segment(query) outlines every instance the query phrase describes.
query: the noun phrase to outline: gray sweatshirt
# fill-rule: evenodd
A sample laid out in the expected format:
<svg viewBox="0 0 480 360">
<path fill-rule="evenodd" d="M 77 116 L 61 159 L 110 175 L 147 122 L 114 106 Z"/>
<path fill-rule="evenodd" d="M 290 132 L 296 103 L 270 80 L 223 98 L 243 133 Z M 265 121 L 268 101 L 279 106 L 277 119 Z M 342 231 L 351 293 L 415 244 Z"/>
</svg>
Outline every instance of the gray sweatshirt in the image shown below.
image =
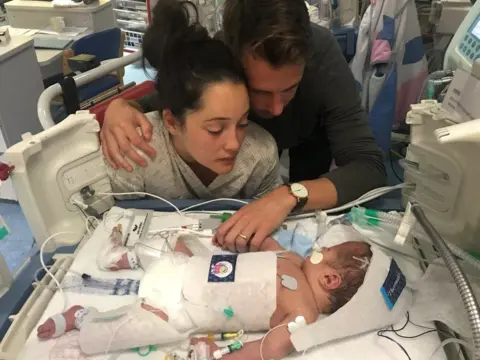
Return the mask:
<svg viewBox="0 0 480 360">
<path fill-rule="evenodd" d="M 249 199 L 260 197 L 282 184 L 278 167 L 278 153 L 275 142 L 269 133 L 255 123 L 249 124 L 246 137 L 237 156 L 233 170 L 227 174 L 218 175 L 211 184 L 205 186 L 188 165 L 177 153 L 172 144 L 171 138 L 157 111 L 146 115 L 153 125 L 152 140 L 150 144 L 157 150 L 157 156 L 152 161 L 143 153 L 140 154 L 148 160 L 148 166 L 144 168 L 130 161 L 134 168 L 134 172 L 128 172 L 124 169 L 114 170 L 107 166 L 107 172 L 111 180 L 112 187 L 114 193 L 135 192 L 144 192 L 152 194 L 168 199 L 195 199 L 234 198 Z M 129 195 L 118 197 L 124 199 L 143 197 L 138 195 L 130 196 Z"/>
<path fill-rule="evenodd" d="M 386 177 L 382 153 L 375 141 L 371 131 L 366 113 L 363 109 L 353 76 L 336 40 L 328 29 L 312 24 L 314 47 L 313 55 L 307 66 L 295 97 L 286 107 L 281 115 L 272 119 L 263 119 L 251 112 L 249 119 L 260 125 L 272 134 L 280 151 L 287 149 L 302 149 L 304 158 L 319 169 L 318 173 L 333 182 L 338 194 L 338 205 L 355 199 L 364 193 L 374 188 L 385 185 Z M 155 94 L 150 94 L 138 100 L 145 113 L 155 109 Z M 302 146 L 309 143 L 325 144 L 324 151 L 309 152 L 309 146 Z M 333 159 L 338 168 L 329 171 Z"/>
</svg>

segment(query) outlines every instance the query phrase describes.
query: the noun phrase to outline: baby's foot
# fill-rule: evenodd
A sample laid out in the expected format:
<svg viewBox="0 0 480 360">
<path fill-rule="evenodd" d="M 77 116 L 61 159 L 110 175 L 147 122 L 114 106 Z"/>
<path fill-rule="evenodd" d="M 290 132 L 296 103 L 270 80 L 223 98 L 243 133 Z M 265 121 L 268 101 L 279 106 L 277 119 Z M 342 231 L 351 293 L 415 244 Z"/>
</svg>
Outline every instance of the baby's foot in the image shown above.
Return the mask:
<svg viewBox="0 0 480 360">
<path fill-rule="evenodd" d="M 119 226 L 114 228 L 107 242 L 97 256 L 97 263 L 100 269 L 111 271 L 114 271 L 126 269 L 134 269 L 138 268 L 138 261 L 135 253 L 122 245 L 122 237 L 120 224 Z"/>
<path fill-rule="evenodd" d="M 139 267 L 137 257 L 135 253 L 134 252 L 122 247 L 125 251 L 116 262 L 107 267 L 108 270 L 113 271 L 129 269 L 136 269 Z"/>
<path fill-rule="evenodd" d="M 37 329 L 37 336 L 42 339 L 48 339 L 62 335 L 67 332 L 76 329 L 79 322 L 78 320 L 81 316 L 83 319 L 85 309 L 81 306 L 76 305 L 68 309 L 65 313 L 55 315 L 47 320 L 41 325 Z M 84 310 L 83 312 L 80 310 Z"/>
</svg>

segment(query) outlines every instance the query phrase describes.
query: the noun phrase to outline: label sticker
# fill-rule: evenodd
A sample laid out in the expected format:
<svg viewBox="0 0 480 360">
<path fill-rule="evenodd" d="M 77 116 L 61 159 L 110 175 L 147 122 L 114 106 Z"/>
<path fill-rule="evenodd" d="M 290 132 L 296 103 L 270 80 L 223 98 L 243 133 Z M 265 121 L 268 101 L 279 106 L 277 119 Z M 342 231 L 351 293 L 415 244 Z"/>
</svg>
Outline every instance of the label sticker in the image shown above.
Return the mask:
<svg viewBox="0 0 480 360">
<path fill-rule="evenodd" d="M 133 247 L 137 242 L 141 242 L 146 235 L 149 229 L 150 223 L 153 216 L 153 210 L 145 210 L 147 211 L 139 210 L 135 210 L 125 239 L 125 246 L 129 247 Z"/>
<path fill-rule="evenodd" d="M 211 260 L 209 274 L 208 278 L 208 282 L 235 282 L 235 271 L 237 259 L 238 255 L 213 255 Z"/>
<path fill-rule="evenodd" d="M 396 262 L 392 259 L 390 267 L 389 272 L 381 288 L 381 292 L 386 302 L 388 308 L 391 310 L 394 306 L 401 294 L 406 285 L 406 279 L 404 275 L 398 266 Z"/>
</svg>

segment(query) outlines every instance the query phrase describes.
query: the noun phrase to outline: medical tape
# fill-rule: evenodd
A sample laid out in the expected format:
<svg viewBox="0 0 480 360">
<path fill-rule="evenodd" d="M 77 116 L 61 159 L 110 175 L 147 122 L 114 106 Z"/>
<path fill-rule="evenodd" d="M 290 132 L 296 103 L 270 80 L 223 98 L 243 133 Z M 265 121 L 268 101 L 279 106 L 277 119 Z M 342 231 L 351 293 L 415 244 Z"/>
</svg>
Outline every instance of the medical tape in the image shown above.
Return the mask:
<svg viewBox="0 0 480 360">
<path fill-rule="evenodd" d="M 56 314 L 50 317 L 50 319 L 54 322 L 55 326 L 55 332 L 53 336 L 53 338 L 55 338 L 65 334 L 67 327 L 67 325 L 65 317 L 61 314 Z"/>
<path fill-rule="evenodd" d="M 121 296 L 138 295 L 140 281 L 138 280 L 117 278 L 117 279 L 105 279 L 100 280 L 91 278 L 87 279 L 83 279 L 78 276 L 66 276 L 62 283 L 62 287 L 65 292 L 71 292 L 83 294 L 89 294 L 108 295 Z"/>
</svg>

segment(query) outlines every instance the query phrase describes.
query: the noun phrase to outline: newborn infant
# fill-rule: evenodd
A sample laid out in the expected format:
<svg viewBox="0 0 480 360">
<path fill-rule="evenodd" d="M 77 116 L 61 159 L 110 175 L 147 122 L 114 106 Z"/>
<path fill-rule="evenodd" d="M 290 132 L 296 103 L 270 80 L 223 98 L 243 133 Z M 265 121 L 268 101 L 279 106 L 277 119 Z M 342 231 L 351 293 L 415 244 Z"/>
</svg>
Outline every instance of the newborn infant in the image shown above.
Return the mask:
<svg viewBox="0 0 480 360">
<path fill-rule="evenodd" d="M 304 260 L 296 254 L 286 251 L 271 237 L 263 242 L 260 252 L 243 254 L 200 256 L 194 256 L 179 239 L 175 248 L 175 253 L 166 254 L 148 267 L 141 282 L 139 296 L 143 303 L 101 313 L 92 308 L 74 306 L 62 314 L 57 314 L 37 328 L 38 338 L 49 339 L 75 329 L 80 330 L 79 344 L 85 354 L 95 354 L 144 346 L 165 344 L 184 339 L 195 333 L 247 331 L 265 331 L 275 328 L 264 340 L 263 345 L 260 340 L 248 342 L 239 350 L 223 357 L 228 359 L 236 356 L 240 359 L 262 359 L 283 358 L 293 351 L 288 324 L 302 316 L 307 324 L 317 321 L 320 313 L 332 313 L 348 302 L 362 284 L 372 255 L 369 245 L 363 242 L 349 242 L 316 251 Z M 127 266 L 131 263 L 126 256 L 122 264 Z"/>
</svg>

